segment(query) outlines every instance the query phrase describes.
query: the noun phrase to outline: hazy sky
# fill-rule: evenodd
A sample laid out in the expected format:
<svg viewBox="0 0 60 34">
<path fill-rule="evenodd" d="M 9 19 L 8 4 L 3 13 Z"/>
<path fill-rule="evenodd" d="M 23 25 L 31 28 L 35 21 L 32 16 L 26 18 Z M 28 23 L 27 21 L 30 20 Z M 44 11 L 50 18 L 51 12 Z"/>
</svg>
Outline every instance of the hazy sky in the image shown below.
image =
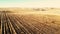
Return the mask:
<svg viewBox="0 0 60 34">
<path fill-rule="evenodd" d="M 31 8 L 32 7 L 37 7 L 35 8 L 40 7 L 59 7 L 60 9 L 60 0 L 0 0 L 0 7 L 27 7 Z"/>
</svg>

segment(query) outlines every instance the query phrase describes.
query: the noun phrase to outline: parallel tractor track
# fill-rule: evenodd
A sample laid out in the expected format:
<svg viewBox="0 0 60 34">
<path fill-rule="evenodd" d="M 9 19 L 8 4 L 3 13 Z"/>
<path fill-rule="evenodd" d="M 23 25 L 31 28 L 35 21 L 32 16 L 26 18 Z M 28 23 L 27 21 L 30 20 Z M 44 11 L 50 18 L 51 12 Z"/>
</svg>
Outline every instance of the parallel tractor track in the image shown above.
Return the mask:
<svg viewBox="0 0 60 34">
<path fill-rule="evenodd" d="M 60 31 L 60 26 L 55 27 L 50 25 L 46 25 L 49 23 L 41 23 L 40 21 L 36 20 L 37 19 L 33 17 L 31 18 L 21 15 L 8 13 L 4 12 L 3 12 L 0 14 L 1 18 L 1 22 L 2 34 L 55 34 L 59 29 Z M 38 25 L 36 24 L 33 23 L 38 23 Z M 53 25 L 55 25 L 54 23 Z"/>
</svg>

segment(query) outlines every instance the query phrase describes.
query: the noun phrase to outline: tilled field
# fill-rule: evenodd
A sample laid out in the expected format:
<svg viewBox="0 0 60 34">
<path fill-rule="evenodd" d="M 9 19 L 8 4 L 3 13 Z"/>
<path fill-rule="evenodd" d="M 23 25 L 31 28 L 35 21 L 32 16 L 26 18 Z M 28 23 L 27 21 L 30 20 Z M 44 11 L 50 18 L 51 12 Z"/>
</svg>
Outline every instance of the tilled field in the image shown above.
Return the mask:
<svg viewBox="0 0 60 34">
<path fill-rule="evenodd" d="M 57 22 L 60 22 L 60 21 L 57 21 L 56 18 L 52 18 L 56 16 L 51 17 L 53 16 L 40 15 L 29 14 L 27 15 L 14 14 L 8 13 L 2 13 L 1 16 L 1 24 L 2 30 L 2 34 L 60 34 L 60 24 L 57 24 Z"/>
</svg>

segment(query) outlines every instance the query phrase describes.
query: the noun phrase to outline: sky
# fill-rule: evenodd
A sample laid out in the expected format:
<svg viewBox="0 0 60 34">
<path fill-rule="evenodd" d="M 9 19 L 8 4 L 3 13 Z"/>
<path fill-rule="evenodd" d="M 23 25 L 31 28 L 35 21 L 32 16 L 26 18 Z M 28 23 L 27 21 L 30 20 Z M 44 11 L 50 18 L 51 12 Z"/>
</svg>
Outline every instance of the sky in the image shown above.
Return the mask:
<svg viewBox="0 0 60 34">
<path fill-rule="evenodd" d="M 0 7 L 24 7 L 22 8 L 26 7 L 31 8 L 35 8 L 48 7 L 56 7 L 60 8 L 60 0 L 0 0 Z"/>
</svg>

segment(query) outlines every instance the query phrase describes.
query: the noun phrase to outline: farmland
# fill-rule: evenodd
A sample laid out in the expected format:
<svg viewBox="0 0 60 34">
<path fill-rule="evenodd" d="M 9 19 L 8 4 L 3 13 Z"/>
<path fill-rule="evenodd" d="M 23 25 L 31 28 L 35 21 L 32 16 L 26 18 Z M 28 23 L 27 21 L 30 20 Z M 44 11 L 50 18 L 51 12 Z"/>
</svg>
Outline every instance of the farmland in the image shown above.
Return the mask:
<svg viewBox="0 0 60 34">
<path fill-rule="evenodd" d="M 22 13 L 24 12 L 20 13 L 10 13 L 6 11 L 2 11 L 0 14 L 0 19 L 1 23 L 0 21 L 2 34 L 60 34 L 60 15 L 53 15 L 43 14 L 39 14 L 36 12 L 26 12 Z M 36 13 L 37 13 L 37 14 L 36 15 Z"/>
</svg>

